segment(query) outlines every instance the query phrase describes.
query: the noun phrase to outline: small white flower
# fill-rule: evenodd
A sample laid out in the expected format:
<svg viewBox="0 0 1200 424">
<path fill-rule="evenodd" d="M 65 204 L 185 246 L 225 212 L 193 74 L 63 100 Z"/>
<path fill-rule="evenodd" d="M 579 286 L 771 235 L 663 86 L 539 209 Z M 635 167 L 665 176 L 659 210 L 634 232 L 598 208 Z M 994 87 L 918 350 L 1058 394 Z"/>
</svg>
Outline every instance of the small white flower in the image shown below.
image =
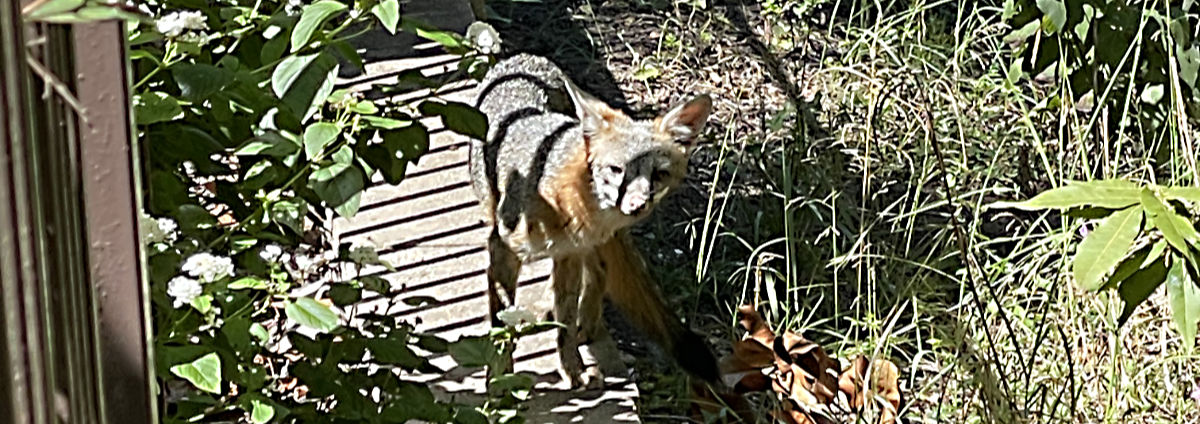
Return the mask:
<svg viewBox="0 0 1200 424">
<path fill-rule="evenodd" d="M 164 242 L 173 242 L 176 237 L 177 224 L 171 218 L 158 218 L 156 219 L 146 215 L 141 215 L 139 224 L 142 231 L 144 241 L 149 244 Z"/>
<path fill-rule="evenodd" d="M 191 278 L 181 276 L 177 276 L 168 282 L 167 294 L 173 298 L 173 307 L 180 308 L 186 305 L 190 305 L 193 299 L 202 294 L 202 288 L 199 282 Z"/>
<path fill-rule="evenodd" d="M 304 3 L 300 0 L 288 0 L 288 1 L 285 7 L 285 13 L 290 16 L 290 15 L 294 15 L 300 12 L 301 7 Z"/>
<path fill-rule="evenodd" d="M 265 246 L 262 249 L 259 253 L 260 258 L 267 262 L 273 262 L 281 257 L 283 253 L 281 246 L 277 244 L 272 243 Z"/>
<path fill-rule="evenodd" d="M 375 264 L 380 263 L 376 245 L 369 240 L 355 240 L 349 249 L 349 259 L 354 262 L 360 264 Z"/>
<path fill-rule="evenodd" d="M 497 45 L 495 37 L 489 31 L 482 31 L 475 41 L 476 46 L 479 48 L 481 53 L 486 54 L 492 54 L 497 53 Z"/>
<path fill-rule="evenodd" d="M 189 257 L 182 266 L 182 270 L 191 276 L 196 277 L 206 283 L 211 283 L 225 277 L 230 277 L 234 275 L 234 267 L 231 259 L 227 257 L 217 256 L 207 253 L 199 253 Z"/>
<path fill-rule="evenodd" d="M 486 55 L 490 55 L 499 53 L 501 49 L 501 41 L 498 33 L 493 27 L 486 23 L 482 22 L 475 22 L 470 25 L 466 32 L 466 36 L 479 52 Z"/>
<path fill-rule="evenodd" d="M 296 266 L 296 270 L 302 272 L 308 272 L 317 265 L 318 261 L 316 259 L 318 258 L 302 253 L 297 253 L 294 257 L 295 264 Z"/>
<path fill-rule="evenodd" d="M 196 11 L 182 11 L 172 13 L 162 17 L 156 22 L 156 27 L 158 31 L 168 37 L 177 37 L 189 30 L 204 30 L 208 29 L 204 15 L 200 12 Z"/>
<path fill-rule="evenodd" d="M 522 323 L 532 323 L 536 322 L 536 317 L 534 313 L 518 305 L 513 305 L 496 313 L 497 318 L 509 326 L 515 326 Z"/>
</svg>

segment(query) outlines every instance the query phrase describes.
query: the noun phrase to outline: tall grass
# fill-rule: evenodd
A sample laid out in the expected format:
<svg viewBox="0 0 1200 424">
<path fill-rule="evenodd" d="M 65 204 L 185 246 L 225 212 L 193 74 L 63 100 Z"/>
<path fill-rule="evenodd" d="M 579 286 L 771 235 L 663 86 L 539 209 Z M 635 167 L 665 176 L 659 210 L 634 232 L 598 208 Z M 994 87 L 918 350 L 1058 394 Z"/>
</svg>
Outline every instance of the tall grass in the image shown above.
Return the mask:
<svg viewBox="0 0 1200 424">
<path fill-rule="evenodd" d="M 816 63 L 782 61 L 779 67 L 812 95 L 795 96 L 773 116 L 758 117 L 756 134 L 725 133 L 716 148 L 721 168 L 734 170 L 714 173 L 707 185 L 711 196 L 703 219 L 692 223 L 701 254 L 696 273 L 714 299 L 723 299 L 732 329 L 736 304 L 755 303 L 777 327 L 801 331 L 843 357 L 855 353 L 891 358 L 901 367 L 906 403 L 901 415 L 912 422 L 1200 422 L 1198 357 L 1182 352 L 1161 292 L 1155 295 L 1122 327 L 1115 322 L 1124 304 L 1110 291 L 1097 294 L 1081 291 L 1068 276 L 1070 251 L 1089 227 L 1088 221 L 1049 213 L 1017 213 L 987 207 L 996 200 L 1023 199 L 1072 179 L 1119 177 L 1177 185 L 1196 185 L 1197 150 L 1183 89 L 1173 89 L 1160 124 L 1141 119 L 1149 113 L 1136 92 L 1113 93 L 1109 81 L 1098 81 L 1106 98 L 1121 98 L 1118 108 L 1081 106 L 1068 80 L 1014 74 L 1001 2 L 944 1 L 764 0 L 753 9 L 771 30 L 764 38 L 767 56 L 786 57 L 788 52 L 819 38 Z M 1145 13 L 1166 7 L 1166 1 L 1135 2 Z M 1135 45 L 1125 55 L 1136 62 L 1141 53 Z"/>
</svg>

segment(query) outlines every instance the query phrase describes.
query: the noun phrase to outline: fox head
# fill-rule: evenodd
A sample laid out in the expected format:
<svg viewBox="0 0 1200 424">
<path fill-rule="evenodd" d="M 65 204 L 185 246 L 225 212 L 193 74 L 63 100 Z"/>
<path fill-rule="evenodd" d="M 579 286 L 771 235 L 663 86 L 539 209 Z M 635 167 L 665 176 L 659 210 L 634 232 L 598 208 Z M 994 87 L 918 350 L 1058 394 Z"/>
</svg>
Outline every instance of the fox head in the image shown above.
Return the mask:
<svg viewBox="0 0 1200 424">
<path fill-rule="evenodd" d="M 588 149 L 587 155 L 594 195 L 601 210 L 616 210 L 626 216 L 636 218 L 647 214 L 668 191 L 678 185 L 685 177 L 689 155 L 695 144 L 694 139 L 702 130 L 711 111 L 712 101 L 708 95 L 700 95 L 672 108 L 653 120 L 635 120 L 581 90 L 569 81 L 565 81 Z"/>
</svg>

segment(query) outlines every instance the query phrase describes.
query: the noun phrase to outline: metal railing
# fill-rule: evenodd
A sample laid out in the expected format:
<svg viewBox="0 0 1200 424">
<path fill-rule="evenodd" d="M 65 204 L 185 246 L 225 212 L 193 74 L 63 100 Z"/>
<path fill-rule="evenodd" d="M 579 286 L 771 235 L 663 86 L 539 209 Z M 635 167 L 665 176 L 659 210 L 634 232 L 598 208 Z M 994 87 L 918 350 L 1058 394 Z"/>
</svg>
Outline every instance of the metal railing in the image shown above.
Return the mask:
<svg viewBox="0 0 1200 424">
<path fill-rule="evenodd" d="M 0 423 L 148 423 L 156 421 L 151 385 L 148 299 L 137 227 L 140 198 L 137 181 L 138 172 L 130 116 L 124 33 L 121 23 L 110 22 L 70 26 L 21 23 L 21 1 L 0 0 L 0 131 L 0 346 Z"/>
</svg>

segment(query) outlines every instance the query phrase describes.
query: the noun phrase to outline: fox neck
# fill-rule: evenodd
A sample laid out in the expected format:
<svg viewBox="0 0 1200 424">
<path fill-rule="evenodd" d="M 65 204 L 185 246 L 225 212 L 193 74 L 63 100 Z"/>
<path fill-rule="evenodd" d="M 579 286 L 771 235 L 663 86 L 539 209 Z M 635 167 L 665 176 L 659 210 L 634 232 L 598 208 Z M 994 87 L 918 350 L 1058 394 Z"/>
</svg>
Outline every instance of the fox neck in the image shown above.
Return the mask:
<svg viewBox="0 0 1200 424">
<path fill-rule="evenodd" d="M 592 179 L 592 175 L 586 150 L 581 150 L 560 172 L 551 186 L 552 192 L 543 194 L 562 220 L 561 225 L 566 237 L 573 239 L 574 245 L 585 248 L 607 241 L 615 231 L 633 224 L 636 218 L 625 215 L 614 209 L 601 209 L 595 196 Z"/>
</svg>

